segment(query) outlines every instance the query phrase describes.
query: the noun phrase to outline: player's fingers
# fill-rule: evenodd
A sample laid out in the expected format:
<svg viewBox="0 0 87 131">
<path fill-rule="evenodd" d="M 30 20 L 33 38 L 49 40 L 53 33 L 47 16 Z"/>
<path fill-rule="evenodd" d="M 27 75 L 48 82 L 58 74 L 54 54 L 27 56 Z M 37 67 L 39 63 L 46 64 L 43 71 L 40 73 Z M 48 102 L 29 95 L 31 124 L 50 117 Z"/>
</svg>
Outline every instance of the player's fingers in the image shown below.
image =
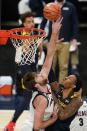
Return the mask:
<svg viewBox="0 0 87 131">
<path fill-rule="evenodd" d="M 60 22 L 61 23 L 63 19 L 63 17 L 61 17 Z"/>
<path fill-rule="evenodd" d="M 64 39 L 65 38 L 62 38 L 56 41 L 57 44 L 61 43 Z"/>
<path fill-rule="evenodd" d="M 59 23 L 61 24 L 61 23 L 63 19 L 63 17 L 60 17 Z"/>
<path fill-rule="evenodd" d="M 62 25 L 61 23 L 58 27 L 60 29 Z"/>
<path fill-rule="evenodd" d="M 63 17 L 61 15 L 57 20 L 56 22 L 61 23 L 63 19 Z"/>
</svg>

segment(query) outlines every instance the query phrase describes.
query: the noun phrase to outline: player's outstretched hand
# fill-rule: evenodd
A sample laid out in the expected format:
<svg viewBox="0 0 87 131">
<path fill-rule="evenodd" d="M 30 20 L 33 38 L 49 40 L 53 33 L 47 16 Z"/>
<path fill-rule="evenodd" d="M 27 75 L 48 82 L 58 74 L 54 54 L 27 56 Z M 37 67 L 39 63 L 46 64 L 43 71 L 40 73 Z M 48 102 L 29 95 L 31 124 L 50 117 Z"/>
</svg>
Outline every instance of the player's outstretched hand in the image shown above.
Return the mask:
<svg viewBox="0 0 87 131">
<path fill-rule="evenodd" d="M 62 24 L 61 23 L 63 19 L 63 17 L 59 17 L 56 21 L 53 21 L 52 26 L 52 33 L 54 33 L 58 35 Z"/>
</svg>

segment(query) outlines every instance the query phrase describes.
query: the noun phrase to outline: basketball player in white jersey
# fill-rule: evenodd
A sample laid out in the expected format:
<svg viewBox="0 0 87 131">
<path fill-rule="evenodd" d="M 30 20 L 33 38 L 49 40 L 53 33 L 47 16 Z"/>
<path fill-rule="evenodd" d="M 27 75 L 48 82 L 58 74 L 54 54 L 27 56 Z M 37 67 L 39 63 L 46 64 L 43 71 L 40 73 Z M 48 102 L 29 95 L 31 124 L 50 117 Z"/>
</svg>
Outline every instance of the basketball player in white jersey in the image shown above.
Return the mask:
<svg viewBox="0 0 87 131">
<path fill-rule="evenodd" d="M 78 111 L 78 113 L 74 120 L 72 122 L 70 126 L 70 131 L 87 131 L 87 102 L 85 101 L 83 101 L 83 104 Z"/>
<path fill-rule="evenodd" d="M 25 121 L 23 126 L 22 127 L 22 131 L 32 131 L 34 127 L 35 130 L 43 131 L 45 130 L 40 128 L 44 128 L 47 126 L 44 126 L 48 119 L 50 119 L 50 124 L 56 121 L 57 117 L 57 106 L 56 106 L 54 107 L 54 103 L 52 96 L 51 90 L 49 85 L 47 85 L 47 90 L 48 90 L 47 92 L 43 91 L 45 92 L 40 92 L 36 91 L 33 93 L 32 98 L 30 104 L 30 108 L 28 117 L 26 121 Z M 53 113 L 53 106 L 55 111 L 54 114 Z M 51 120 L 50 117 L 50 116 L 52 116 Z M 42 111 L 44 111 L 46 112 L 42 112 Z M 42 113 L 43 113 L 45 114 L 43 115 Z M 36 107 L 38 106 L 38 108 Z M 51 115 L 53 114 L 53 116 Z M 41 121 L 42 119 L 42 123 Z M 42 125 L 43 123 L 43 127 Z M 38 102 L 38 105 L 37 104 Z M 43 107 L 43 110 L 42 109 Z M 41 114 L 38 114 L 39 113 Z"/>
<path fill-rule="evenodd" d="M 58 114 L 58 108 L 56 105 L 54 108 L 54 112 L 53 109 L 54 104 L 51 92 L 50 86 L 47 85 L 48 77 L 49 72 L 51 67 L 54 51 L 54 49 L 59 31 L 61 27 L 61 25 L 62 17 L 55 21 L 57 22 L 53 22 L 52 27 L 52 33 L 50 42 L 47 54 L 46 59 L 42 68 L 41 72 L 38 74 L 37 74 L 33 72 L 31 73 L 32 72 L 27 73 L 24 77 L 24 79 L 23 83 L 25 88 L 29 90 L 33 90 L 34 91 L 30 104 L 30 113 L 27 120 L 25 121 L 23 126 L 22 127 L 22 131 L 32 131 L 34 129 L 36 131 L 42 131 L 42 130 L 56 121 L 58 117 L 57 112 Z M 30 89 L 30 87 L 31 87 L 33 88 L 31 89 Z M 31 86 L 29 85 L 33 85 Z M 41 91 L 38 91 L 39 90 Z"/>
</svg>

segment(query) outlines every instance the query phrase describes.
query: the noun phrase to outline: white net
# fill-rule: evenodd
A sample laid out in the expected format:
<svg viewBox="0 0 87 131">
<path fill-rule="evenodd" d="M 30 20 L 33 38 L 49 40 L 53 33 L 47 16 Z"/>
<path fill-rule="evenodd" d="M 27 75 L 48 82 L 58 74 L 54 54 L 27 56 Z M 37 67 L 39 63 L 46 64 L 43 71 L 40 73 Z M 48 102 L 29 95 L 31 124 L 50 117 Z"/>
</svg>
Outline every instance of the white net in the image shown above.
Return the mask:
<svg viewBox="0 0 87 131">
<path fill-rule="evenodd" d="M 36 38 L 32 37 L 34 38 L 22 39 L 10 38 L 13 44 L 13 45 L 16 49 L 15 62 L 19 65 L 23 65 L 28 64 L 29 65 L 34 62 L 35 62 L 35 57 L 36 51 L 42 40 L 44 36 L 42 37 Z M 22 30 L 21 34 L 26 36 L 27 35 L 31 35 L 34 33 L 32 32 L 27 33 L 29 32 L 23 32 Z M 19 35 L 19 33 L 17 32 L 15 33 Z"/>
</svg>

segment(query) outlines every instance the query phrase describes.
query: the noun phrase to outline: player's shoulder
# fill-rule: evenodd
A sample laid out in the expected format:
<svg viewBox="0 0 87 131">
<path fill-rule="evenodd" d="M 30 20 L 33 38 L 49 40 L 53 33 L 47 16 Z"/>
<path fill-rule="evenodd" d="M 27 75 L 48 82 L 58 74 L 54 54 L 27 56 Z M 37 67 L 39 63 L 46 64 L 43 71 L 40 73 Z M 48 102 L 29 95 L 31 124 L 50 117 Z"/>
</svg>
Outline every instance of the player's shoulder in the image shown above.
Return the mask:
<svg viewBox="0 0 87 131">
<path fill-rule="evenodd" d="M 47 98 L 45 94 L 46 94 L 46 93 L 38 91 L 37 93 L 34 93 L 34 100 L 38 102 L 42 102 L 41 101 L 47 102 Z"/>
<path fill-rule="evenodd" d="M 79 97 L 74 97 L 71 102 L 74 103 L 78 103 L 76 104 L 81 106 L 83 103 L 82 99 L 78 98 Z"/>
<path fill-rule="evenodd" d="M 33 102 L 34 107 L 39 107 L 37 106 L 41 107 L 46 108 L 48 104 L 48 101 L 44 95 L 40 94 L 36 96 Z"/>
</svg>

